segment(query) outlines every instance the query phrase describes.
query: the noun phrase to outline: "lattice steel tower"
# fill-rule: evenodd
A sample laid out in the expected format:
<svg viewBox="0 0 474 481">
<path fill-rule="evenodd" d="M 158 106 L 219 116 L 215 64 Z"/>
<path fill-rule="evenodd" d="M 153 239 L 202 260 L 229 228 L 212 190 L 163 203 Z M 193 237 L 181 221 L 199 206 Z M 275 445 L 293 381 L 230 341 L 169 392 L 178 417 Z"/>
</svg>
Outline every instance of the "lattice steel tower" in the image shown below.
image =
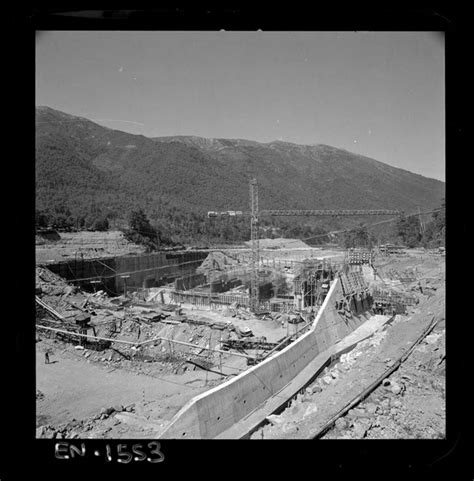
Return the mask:
<svg viewBox="0 0 474 481">
<path fill-rule="evenodd" d="M 257 308 L 259 304 L 259 278 L 258 274 L 259 266 L 259 235 L 258 190 L 257 180 L 253 177 L 250 182 L 250 198 L 251 220 L 251 280 L 249 301 L 251 310 L 253 310 Z"/>
</svg>

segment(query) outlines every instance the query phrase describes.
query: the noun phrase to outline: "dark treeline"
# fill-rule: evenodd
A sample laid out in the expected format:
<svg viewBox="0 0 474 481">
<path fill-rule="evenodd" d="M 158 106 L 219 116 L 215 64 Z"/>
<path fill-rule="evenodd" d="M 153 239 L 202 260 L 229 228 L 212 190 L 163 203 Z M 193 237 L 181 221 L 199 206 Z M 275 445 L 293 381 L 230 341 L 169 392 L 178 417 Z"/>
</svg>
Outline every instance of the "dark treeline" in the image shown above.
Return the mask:
<svg viewBox="0 0 474 481">
<path fill-rule="evenodd" d="M 207 214 L 186 211 L 175 206 L 161 205 L 161 209 L 153 208 L 145 209 L 137 207 L 122 215 L 93 202 L 85 213 L 74 214 L 67 208 L 56 207 L 48 210 L 36 210 L 36 227 L 52 227 L 58 230 L 86 230 L 105 231 L 111 229 L 118 229 L 124 232 L 128 240 L 146 246 L 148 250 L 153 250 L 166 246 L 186 245 L 241 244 L 250 239 L 250 225 L 249 218 L 236 216 L 208 218 Z M 299 219 L 261 218 L 260 237 L 265 238 L 300 238 L 310 245 L 320 245 L 336 240 L 342 247 L 366 247 L 371 248 L 381 243 L 389 242 L 410 247 L 431 247 L 445 246 L 445 205 L 444 200 L 440 210 L 434 213 L 426 225 L 422 225 L 418 216 L 400 216 L 396 222 L 387 225 L 375 232 L 364 224 L 359 224 L 334 238 L 327 235 L 335 224 L 304 223 Z"/>
<path fill-rule="evenodd" d="M 250 239 L 250 223 L 248 217 L 233 216 L 229 217 L 209 218 L 206 214 L 186 211 L 177 207 L 171 207 L 151 208 L 146 210 L 139 206 L 122 215 L 93 204 L 89 210 L 77 213 L 66 207 L 58 207 L 42 210 L 36 209 L 36 228 L 47 227 L 54 228 L 60 231 L 78 231 L 82 230 L 99 231 L 106 231 L 110 229 L 117 229 L 129 233 L 128 238 L 134 242 L 148 244 L 144 239 L 140 239 L 140 234 L 147 238 L 153 238 L 150 244 L 165 245 L 187 244 L 188 245 L 221 243 L 232 244 L 241 244 Z M 294 220 L 290 221 L 274 218 L 261 220 L 260 231 L 261 238 L 307 238 L 313 236 L 318 236 L 307 241 L 315 245 L 327 242 L 329 236 L 325 236 L 329 229 L 315 225 L 302 224 Z"/>
<path fill-rule="evenodd" d="M 358 247 L 362 247 L 371 248 L 379 244 L 388 242 L 393 243 L 411 248 L 418 247 L 433 248 L 445 245 L 445 203 L 443 199 L 440 209 L 432 214 L 431 220 L 424 225 L 417 214 L 409 216 L 401 215 L 396 222 L 392 226 L 383 228 L 377 235 L 370 231 L 366 225 L 362 224 L 344 233 L 340 238 L 340 242 L 345 248 Z"/>
</svg>

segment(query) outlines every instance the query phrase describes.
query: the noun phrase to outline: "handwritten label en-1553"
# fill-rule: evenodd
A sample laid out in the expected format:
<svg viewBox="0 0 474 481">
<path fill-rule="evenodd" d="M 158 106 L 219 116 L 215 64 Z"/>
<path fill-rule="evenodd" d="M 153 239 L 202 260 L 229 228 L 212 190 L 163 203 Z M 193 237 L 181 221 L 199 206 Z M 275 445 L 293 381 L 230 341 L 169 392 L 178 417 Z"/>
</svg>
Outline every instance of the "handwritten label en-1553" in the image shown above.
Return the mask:
<svg viewBox="0 0 474 481">
<path fill-rule="evenodd" d="M 85 442 L 77 443 L 63 441 L 55 443 L 55 450 L 54 454 L 57 459 L 66 460 L 90 456 L 100 458 L 104 458 L 106 462 L 116 462 L 124 464 L 143 461 L 151 463 L 161 463 L 165 458 L 162 452 L 160 443 L 156 441 L 152 441 L 145 444 L 141 443 L 127 444 L 128 443 L 110 444 L 106 443 L 105 445 L 91 449 L 87 449 Z"/>
</svg>

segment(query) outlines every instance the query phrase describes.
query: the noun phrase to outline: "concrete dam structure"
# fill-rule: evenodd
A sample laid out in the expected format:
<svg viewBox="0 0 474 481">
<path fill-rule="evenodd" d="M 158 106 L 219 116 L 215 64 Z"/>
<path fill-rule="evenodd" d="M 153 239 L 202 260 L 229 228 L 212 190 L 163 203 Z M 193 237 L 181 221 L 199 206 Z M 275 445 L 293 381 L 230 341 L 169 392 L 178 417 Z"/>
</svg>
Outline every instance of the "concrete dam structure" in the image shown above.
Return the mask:
<svg viewBox="0 0 474 481">
<path fill-rule="evenodd" d="M 347 280 L 346 274 L 342 274 L 335 278 L 323 303 L 309 330 L 298 339 L 279 352 L 241 373 L 232 379 L 190 400 L 172 419 L 159 437 L 165 439 L 185 439 L 242 438 L 285 402 L 310 383 L 329 360 L 336 343 L 352 332 L 364 322 L 365 318 L 354 315 L 342 315 L 341 307 L 344 303 L 349 306 L 352 313 L 361 313 L 370 307 L 371 301 L 366 292 L 351 294 L 352 302 L 347 303 L 348 297 L 345 287 Z"/>
</svg>

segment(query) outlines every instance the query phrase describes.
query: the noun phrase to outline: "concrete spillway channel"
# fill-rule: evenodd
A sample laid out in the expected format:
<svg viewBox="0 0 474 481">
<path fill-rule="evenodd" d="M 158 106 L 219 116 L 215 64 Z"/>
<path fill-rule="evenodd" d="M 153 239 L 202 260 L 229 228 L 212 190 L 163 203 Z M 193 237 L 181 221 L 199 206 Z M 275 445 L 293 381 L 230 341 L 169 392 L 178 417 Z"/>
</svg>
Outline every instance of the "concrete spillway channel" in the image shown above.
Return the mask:
<svg viewBox="0 0 474 481">
<path fill-rule="evenodd" d="M 371 329 L 358 329 L 366 319 L 361 316 L 353 316 L 349 318 L 340 314 L 337 309 L 337 303 L 344 295 L 340 279 L 336 278 L 333 282 L 327 296 L 310 329 L 297 340 L 285 348 L 230 380 L 192 399 L 175 415 L 159 437 L 165 439 L 219 439 L 238 439 L 248 437 L 270 415 L 286 404 L 295 395 L 314 380 L 326 365 L 359 342 L 373 333 Z"/>
</svg>

